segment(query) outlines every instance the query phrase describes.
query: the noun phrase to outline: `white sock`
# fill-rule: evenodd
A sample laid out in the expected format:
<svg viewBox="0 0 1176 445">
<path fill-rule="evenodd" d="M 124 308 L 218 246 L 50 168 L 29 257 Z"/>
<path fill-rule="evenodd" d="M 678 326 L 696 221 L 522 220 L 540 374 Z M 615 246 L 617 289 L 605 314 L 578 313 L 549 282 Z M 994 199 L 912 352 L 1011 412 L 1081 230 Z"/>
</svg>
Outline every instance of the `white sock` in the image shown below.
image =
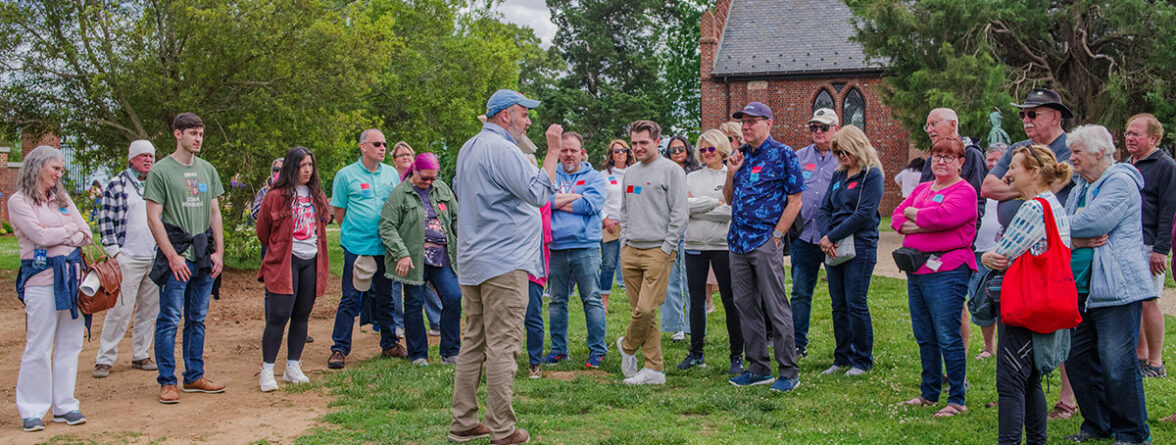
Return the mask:
<svg viewBox="0 0 1176 445">
<path fill-rule="evenodd" d="M 272 373 L 274 367 L 274 363 L 269 363 L 263 362 L 263 364 L 262 371 Z"/>
</svg>

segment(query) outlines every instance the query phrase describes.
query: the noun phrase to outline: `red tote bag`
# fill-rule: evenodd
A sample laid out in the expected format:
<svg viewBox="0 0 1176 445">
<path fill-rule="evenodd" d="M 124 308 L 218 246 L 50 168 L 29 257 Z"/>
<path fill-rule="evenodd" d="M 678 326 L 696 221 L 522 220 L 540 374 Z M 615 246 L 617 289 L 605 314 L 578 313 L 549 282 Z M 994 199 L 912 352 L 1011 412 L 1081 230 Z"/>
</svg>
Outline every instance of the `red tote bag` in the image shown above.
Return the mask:
<svg viewBox="0 0 1176 445">
<path fill-rule="evenodd" d="M 1046 334 L 1061 329 L 1072 329 L 1082 321 L 1078 306 L 1077 292 L 1071 267 L 1071 250 L 1062 243 L 1049 202 L 1042 198 L 1034 198 L 1043 206 L 1048 248 L 1039 256 L 1027 251 L 1015 260 L 1006 272 L 1002 283 L 1000 307 L 1001 321 L 1008 325 L 1023 327 L 1037 333 Z"/>
</svg>

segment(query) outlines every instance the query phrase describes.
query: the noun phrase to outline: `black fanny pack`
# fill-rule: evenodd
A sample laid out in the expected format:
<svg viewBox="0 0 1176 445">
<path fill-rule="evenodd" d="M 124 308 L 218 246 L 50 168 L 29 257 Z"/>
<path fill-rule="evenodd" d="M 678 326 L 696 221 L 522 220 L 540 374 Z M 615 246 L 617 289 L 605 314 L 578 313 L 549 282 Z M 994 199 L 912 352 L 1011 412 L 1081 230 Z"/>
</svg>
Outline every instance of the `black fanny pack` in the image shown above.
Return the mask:
<svg viewBox="0 0 1176 445">
<path fill-rule="evenodd" d="M 936 255 L 941 255 L 949 251 L 924 252 L 910 247 L 900 247 L 892 252 L 892 256 L 898 268 L 904 272 L 913 273 L 922 267 L 931 256 Z"/>
</svg>

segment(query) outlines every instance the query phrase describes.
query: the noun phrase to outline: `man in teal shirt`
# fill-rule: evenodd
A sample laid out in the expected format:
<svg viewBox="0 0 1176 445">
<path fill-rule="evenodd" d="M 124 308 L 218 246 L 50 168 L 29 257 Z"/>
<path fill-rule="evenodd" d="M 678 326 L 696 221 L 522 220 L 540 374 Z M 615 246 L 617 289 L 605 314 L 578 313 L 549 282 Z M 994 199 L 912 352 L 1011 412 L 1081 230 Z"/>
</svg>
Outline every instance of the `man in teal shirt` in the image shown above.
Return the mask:
<svg viewBox="0 0 1176 445">
<path fill-rule="evenodd" d="M 384 202 L 394 187 L 400 183 L 396 168 L 383 163 L 387 149 L 386 137 L 377 129 L 368 129 L 361 133 L 359 141 L 361 157 L 358 161 L 339 170 L 334 177 L 331 205 L 334 209 L 334 216 L 341 226 L 340 242 L 344 252 L 344 266 L 342 280 L 342 295 L 337 311 L 332 337 L 333 343 L 327 367 L 334 369 L 344 368 L 346 354 L 350 353 L 353 326 L 363 298 L 372 298 L 372 324 L 380 329 L 382 356 L 402 358 L 407 355 L 396 334 L 393 319 L 394 301 L 399 295 L 400 287 L 385 277 L 384 260 L 385 249 L 379 236 L 379 219 Z M 352 282 L 356 260 L 370 264 L 374 260 L 375 272 L 371 279 L 371 287 L 362 291 L 357 290 Z"/>
</svg>

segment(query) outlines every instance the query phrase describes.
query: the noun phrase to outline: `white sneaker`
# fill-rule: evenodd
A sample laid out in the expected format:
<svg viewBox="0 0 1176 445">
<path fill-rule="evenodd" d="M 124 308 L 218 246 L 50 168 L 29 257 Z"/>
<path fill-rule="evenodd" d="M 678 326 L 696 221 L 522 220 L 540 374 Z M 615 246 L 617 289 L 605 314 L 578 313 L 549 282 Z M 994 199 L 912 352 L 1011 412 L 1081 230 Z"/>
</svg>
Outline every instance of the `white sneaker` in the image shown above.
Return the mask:
<svg viewBox="0 0 1176 445">
<path fill-rule="evenodd" d="M 635 377 L 638 373 L 638 368 L 637 357 L 633 354 L 626 354 L 622 346 L 624 337 L 619 337 L 617 341 L 617 348 L 622 358 L 621 368 L 622 374 L 627 378 Z"/>
<path fill-rule="evenodd" d="M 847 371 L 845 375 L 850 377 L 859 376 L 866 374 L 868 371 L 864 369 L 855 367 L 852 367 L 851 369 Z"/>
<path fill-rule="evenodd" d="M 272 372 L 272 371 L 267 372 L 264 368 L 260 374 L 259 384 L 261 392 L 270 392 L 278 389 L 279 387 Z"/>
<path fill-rule="evenodd" d="M 412 364 L 417 366 L 426 367 L 428 366 L 428 360 L 425 358 L 419 358 L 412 361 Z"/>
<path fill-rule="evenodd" d="M 832 365 L 832 366 L 825 370 L 821 372 L 821 375 L 830 375 L 839 371 L 843 369 L 843 367 L 836 365 Z"/>
<path fill-rule="evenodd" d="M 299 363 L 295 363 L 287 362 L 282 378 L 282 381 L 290 383 L 301 384 L 309 383 L 310 381 L 308 377 L 301 371 Z"/>
<path fill-rule="evenodd" d="M 672 335 L 671 340 L 675 342 L 679 342 L 685 340 L 685 332 L 683 331 L 677 331 Z"/>
<path fill-rule="evenodd" d="M 623 380 L 624 383 L 630 385 L 664 385 L 666 381 L 665 373 L 647 368 L 642 368 L 637 374 L 629 378 Z"/>
</svg>

